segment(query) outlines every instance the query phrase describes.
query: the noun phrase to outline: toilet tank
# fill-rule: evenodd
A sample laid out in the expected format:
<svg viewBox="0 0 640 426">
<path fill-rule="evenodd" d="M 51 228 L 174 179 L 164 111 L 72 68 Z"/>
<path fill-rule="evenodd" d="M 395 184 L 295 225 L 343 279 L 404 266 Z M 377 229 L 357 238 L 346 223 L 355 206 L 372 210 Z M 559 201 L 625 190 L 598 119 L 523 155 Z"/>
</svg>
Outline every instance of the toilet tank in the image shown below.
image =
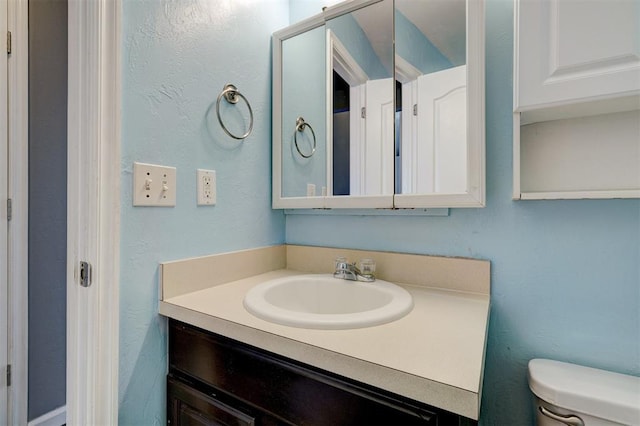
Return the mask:
<svg viewBox="0 0 640 426">
<path fill-rule="evenodd" d="M 579 425 L 640 425 L 640 377 L 631 376 L 547 359 L 534 359 L 529 362 L 528 371 L 529 386 L 534 395 L 537 422 L 538 426 Z"/>
</svg>

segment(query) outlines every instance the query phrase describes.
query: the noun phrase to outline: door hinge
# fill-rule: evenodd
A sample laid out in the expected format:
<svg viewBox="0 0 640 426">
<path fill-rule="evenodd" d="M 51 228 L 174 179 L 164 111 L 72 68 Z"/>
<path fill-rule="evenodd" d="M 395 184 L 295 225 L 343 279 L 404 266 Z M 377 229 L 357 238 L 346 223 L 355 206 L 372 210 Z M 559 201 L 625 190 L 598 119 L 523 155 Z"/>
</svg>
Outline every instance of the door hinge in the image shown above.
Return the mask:
<svg viewBox="0 0 640 426">
<path fill-rule="evenodd" d="M 361 110 L 361 118 L 365 119 L 366 117 L 366 107 L 362 107 Z"/>
<path fill-rule="evenodd" d="M 7 199 L 7 220 L 10 221 L 12 220 L 12 199 Z"/>
<path fill-rule="evenodd" d="M 12 52 L 12 35 L 10 31 L 7 31 L 7 54 L 11 54 Z"/>
<path fill-rule="evenodd" d="M 415 104 L 413 106 L 413 115 L 416 116 L 418 115 L 418 106 L 419 105 Z"/>
<path fill-rule="evenodd" d="M 80 280 L 80 285 L 84 287 L 89 287 L 91 284 L 91 266 L 88 262 L 84 261 L 80 261 L 80 272 L 79 276 Z"/>
<path fill-rule="evenodd" d="M 6 368 L 6 385 L 7 387 L 11 386 L 11 366 L 9 363 Z"/>
</svg>

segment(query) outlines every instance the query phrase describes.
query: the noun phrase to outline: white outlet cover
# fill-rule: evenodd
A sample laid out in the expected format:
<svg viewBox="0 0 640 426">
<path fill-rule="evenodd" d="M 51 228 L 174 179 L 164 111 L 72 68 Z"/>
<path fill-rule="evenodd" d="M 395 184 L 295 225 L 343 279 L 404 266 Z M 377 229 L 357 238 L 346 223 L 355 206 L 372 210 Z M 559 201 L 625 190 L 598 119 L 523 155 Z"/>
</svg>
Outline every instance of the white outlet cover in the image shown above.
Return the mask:
<svg viewBox="0 0 640 426">
<path fill-rule="evenodd" d="M 216 179 L 216 172 L 212 170 L 197 169 L 197 205 L 215 205 L 217 196 Z"/>
<path fill-rule="evenodd" d="M 176 204 L 176 168 L 172 167 L 156 165 L 144 163 L 134 162 L 133 183 L 133 206 L 151 206 L 174 207 Z"/>
<path fill-rule="evenodd" d="M 316 185 L 311 183 L 308 183 L 307 186 L 307 194 L 305 194 L 309 197 L 313 197 L 316 196 Z"/>
</svg>

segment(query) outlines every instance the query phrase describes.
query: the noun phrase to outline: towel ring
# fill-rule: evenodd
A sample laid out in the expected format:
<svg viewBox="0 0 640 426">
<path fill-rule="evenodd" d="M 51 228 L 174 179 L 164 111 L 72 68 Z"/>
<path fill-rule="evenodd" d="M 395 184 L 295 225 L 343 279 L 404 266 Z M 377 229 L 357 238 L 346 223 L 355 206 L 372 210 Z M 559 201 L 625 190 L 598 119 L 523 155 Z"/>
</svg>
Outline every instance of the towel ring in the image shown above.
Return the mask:
<svg viewBox="0 0 640 426">
<path fill-rule="evenodd" d="M 226 84 L 223 90 L 218 96 L 216 104 L 216 112 L 219 123 L 227 135 L 237 140 L 242 140 L 246 138 L 251 134 L 254 122 L 254 118 L 252 109 L 246 97 L 239 92 L 234 84 Z M 248 132 L 240 136 L 234 135 L 227 129 L 222 120 L 220 114 L 220 100 L 224 97 L 227 102 L 231 104 L 237 104 L 240 97 L 246 103 L 250 114 L 250 120 Z"/>
<path fill-rule="evenodd" d="M 309 158 L 315 153 L 317 144 L 316 140 L 316 136 L 314 131 L 310 124 L 306 122 L 301 116 L 296 119 L 296 125 L 294 135 L 294 141 L 296 149 L 300 155 L 304 158 Z M 313 138 L 313 147 L 311 153 L 307 155 L 302 152 L 299 147 L 297 139 L 297 132 L 303 133 L 305 127 L 309 128 L 312 134 Z"/>
</svg>

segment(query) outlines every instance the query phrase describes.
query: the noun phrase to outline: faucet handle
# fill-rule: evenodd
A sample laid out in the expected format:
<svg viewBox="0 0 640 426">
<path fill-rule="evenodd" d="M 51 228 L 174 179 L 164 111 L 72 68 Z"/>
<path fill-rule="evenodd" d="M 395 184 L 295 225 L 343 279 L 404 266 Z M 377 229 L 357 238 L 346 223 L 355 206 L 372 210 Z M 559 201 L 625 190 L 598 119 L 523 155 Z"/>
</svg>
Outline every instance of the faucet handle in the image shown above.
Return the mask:
<svg viewBox="0 0 640 426">
<path fill-rule="evenodd" d="M 344 269 L 348 263 L 347 258 L 342 256 L 339 256 L 335 258 L 335 270 L 337 270 Z"/>
<path fill-rule="evenodd" d="M 340 256 L 335 259 L 335 270 L 333 274 L 334 277 L 343 279 L 352 280 L 356 280 L 357 276 L 353 270 L 353 265 L 350 264 L 345 257 Z"/>
<path fill-rule="evenodd" d="M 369 258 L 364 258 L 359 261 L 359 266 L 360 274 L 365 277 L 370 278 L 374 278 L 376 270 L 376 264 L 374 260 Z"/>
</svg>

